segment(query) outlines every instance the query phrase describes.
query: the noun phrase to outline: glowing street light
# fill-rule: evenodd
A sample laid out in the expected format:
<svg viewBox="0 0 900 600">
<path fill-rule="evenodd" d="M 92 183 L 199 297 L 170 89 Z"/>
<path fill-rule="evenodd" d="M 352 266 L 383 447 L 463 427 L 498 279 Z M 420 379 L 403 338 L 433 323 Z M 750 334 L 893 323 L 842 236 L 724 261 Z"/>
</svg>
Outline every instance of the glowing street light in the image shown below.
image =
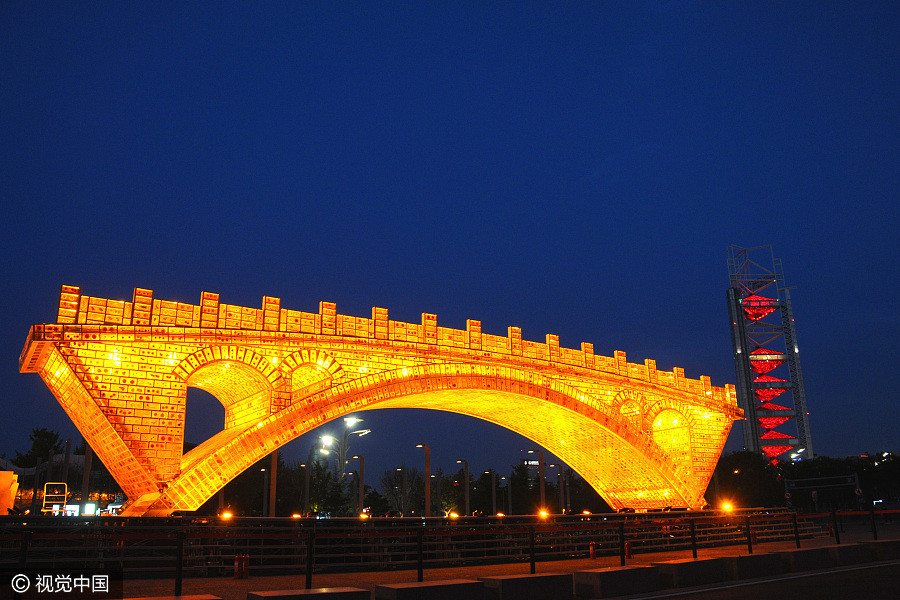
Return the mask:
<svg viewBox="0 0 900 600">
<path fill-rule="evenodd" d="M 347 456 L 349 449 L 349 437 L 355 435 L 361 437 L 370 433 L 370 429 L 353 429 L 356 425 L 364 420 L 357 417 L 344 417 L 344 430 L 340 438 L 327 434 L 320 437 L 322 443 L 321 454 L 328 455 L 332 452 L 331 447 L 334 446 L 334 450 L 337 454 L 335 468 L 335 474 L 343 484 L 345 475 L 344 466 L 348 461 Z"/>
<path fill-rule="evenodd" d="M 457 464 L 464 464 L 464 473 L 465 481 L 464 486 L 465 508 L 465 516 L 469 516 L 470 512 L 469 478 L 469 465 L 467 460 L 461 459 L 456 461 Z"/>
<path fill-rule="evenodd" d="M 416 445 L 417 448 L 424 448 L 425 454 L 425 507 L 424 516 L 427 518 L 431 516 L 431 449 L 427 444 L 421 443 Z"/>
</svg>

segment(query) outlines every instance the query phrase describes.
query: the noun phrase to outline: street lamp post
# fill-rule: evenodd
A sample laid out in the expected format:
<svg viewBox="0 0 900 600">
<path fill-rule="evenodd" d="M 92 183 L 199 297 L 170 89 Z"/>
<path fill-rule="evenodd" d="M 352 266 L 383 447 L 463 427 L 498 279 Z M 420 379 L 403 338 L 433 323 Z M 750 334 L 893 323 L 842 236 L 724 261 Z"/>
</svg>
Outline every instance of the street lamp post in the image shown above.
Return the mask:
<svg viewBox="0 0 900 600">
<path fill-rule="evenodd" d="M 495 517 L 497 513 L 496 484 L 496 473 L 491 470 L 483 473 L 491 475 L 492 507 L 492 513 Z"/>
<path fill-rule="evenodd" d="M 305 479 L 303 503 L 303 511 L 304 517 L 308 515 L 310 508 L 310 470 L 311 464 L 299 464 L 304 469 Z"/>
<path fill-rule="evenodd" d="M 364 459 L 362 455 L 355 455 L 350 459 L 355 459 L 359 461 L 358 481 L 359 485 L 358 494 L 358 502 L 359 512 L 362 513 L 364 509 Z"/>
<path fill-rule="evenodd" d="M 563 514 L 565 513 L 564 494 L 564 487 L 565 485 L 563 477 L 563 467 L 561 463 L 559 464 L 555 464 L 548 465 L 551 467 L 556 466 L 558 470 L 559 503 L 560 513 Z"/>
<path fill-rule="evenodd" d="M 444 516 L 444 512 L 442 500 L 441 489 L 441 478 L 431 474 L 431 478 L 435 478 L 436 488 L 436 496 L 438 500 L 438 512 L 440 516 Z"/>
<path fill-rule="evenodd" d="M 277 472 L 277 467 L 278 451 L 274 450 L 271 455 L 269 474 L 269 496 L 268 517 L 275 517 L 276 507 L 276 494 Z"/>
<path fill-rule="evenodd" d="M 371 429 L 360 429 L 351 431 L 362 419 L 355 417 L 344 417 L 344 429 L 340 438 L 338 439 L 331 435 L 325 435 L 321 436 L 322 446 L 320 452 L 327 455 L 331 453 L 329 449 L 332 445 L 337 444 L 336 453 L 336 463 L 334 466 L 334 473 L 342 484 L 344 480 L 345 474 L 344 467 L 347 461 L 347 456 L 349 449 L 349 437 L 355 435 L 361 437 L 371 432 Z"/>
<path fill-rule="evenodd" d="M 459 464 L 464 464 L 464 475 L 465 479 L 464 486 L 465 508 L 465 516 L 469 516 L 470 512 L 470 505 L 469 482 L 469 465 L 467 460 L 461 459 L 456 461 L 458 465 Z"/>
<path fill-rule="evenodd" d="M 431 488 L 430 484 L 431 474 L 431 449 L 427 444 L 421 443 L 416 446 L 418 448 L 423 448 L 425 452 L 425 483 L 424 481 L 425 489 L 425 508 L 424 515 L 426 518 L 431 517 Z"/>
<path fill-rule="evenodd" d="M 264 479 L 263 490 L 263 495 L 262 516 L 264 517 L 268 516 L 267 511 L 269 505 L 268 501 L 269 487 L 269 472 L 264 468 L 259 469 L 263 474 Z"/>
<path fill-rule="evenodd" d="M 501 481 L 506 481 L 506 485 L 508 502 L 508 510 L 507 514 L 512 516 L 513 512 L 512 500 L 511 487 L 511 476 L 509 479 L 505 477 L 501 477 Z"/>
<path fill-rule="evenodd" d="M 400 492 L 399 496 L 401 516 L 407 516 L 408 485 L 407 472 L 407 468 L 399 467 L 395 470 L 401 472 L 401 484 L 399 492 Z"/>
</svg>

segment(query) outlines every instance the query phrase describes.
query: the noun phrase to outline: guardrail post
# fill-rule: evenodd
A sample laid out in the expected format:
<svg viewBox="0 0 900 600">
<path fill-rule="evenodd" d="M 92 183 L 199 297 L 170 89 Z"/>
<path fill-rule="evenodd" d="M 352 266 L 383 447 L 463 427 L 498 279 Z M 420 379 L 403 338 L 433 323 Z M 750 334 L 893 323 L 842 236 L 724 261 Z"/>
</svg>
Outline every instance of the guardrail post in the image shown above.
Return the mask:
<svg viewBox="0 0 900 600">
<path fill-rule="evenodd" d="M 307 539 L 305 579 L 305 589 L 312 589 L 312 573 L 314 561 L 315 531 L 312 528 L 307 535 Z"/>
<path fill-rule="evenodd" d="M 27 569 L 27 555 L 29 543 L 32 535 L 31 531 L 26 530 L 21 533 L 19 563 L 19 569 L 21 573 L 25 573 Z M 14 592 L 12 597 L 16 600 L 20 600 L 23 596 L 23 592 Z"/>
<path fill-rule="evenodd" d="M 531 574 L 535 574 L 536 570 L 536 566 L 535 564 L 536 560 L 535 555 L 535 529 L 533 525 L 528 527 L 529 535 L 529 549 L 530 571 Z"/>
<path fill-rule="evenodd" d="M 753 554 L 753 546 L 751 534 L 750 523 L 750 517 L 748 514 L 745 518 L 745 525 L 747 545 L 749 554 Z"/>
<path fill-rule="evenodd" d="M 792 513 L 792 518 L 793 532 L 795 540 L 796 546 L 799 550 L 800 546 L 801 548 L 798 522 L 797 512 Z"/>
<path fill-rule="evenodd" d="M 692 555 L 695 560 L 698 556 L 697 550 L 696 519 L 691 518 L 689 521 L 690 525 L 691 542 L 692 550 Z"/>
<path fill-rule="evenodd" d="M 179 524 L 177 534 L 176 558 L 175 573 L 175 596 L 182 596 L 183 578 L 184 549 L 186 533 L 184 524 Z"/>
<path fill-rule="evenodd" d="M 32 532 L 28 530 L 21 532 L 19 563 L 19 566 L 22 571 L 26 570 L 27 566 L 27 557 L 28 549 L 31 540 Z"/>
<path fill-rule="evenodd" d="M 624 521 L 619 523 L 619 539 L 620 561 L 621 566 L 625 566 L 626 553 L 625 540 L 625 525 Z"/>
<path fill-rule="evenodd" d="M 422 527 L 417 530 L 417 582 L 423 582 L 423 547 L 424 531 Z"/>
<path fill-rule="evenodd" d="M 832 511 L 832 520 L 835 537 L 836 544 L 841 544 L 840 538 L 840 534 L 838 526 L 837 517 L 836 511 Z"/>
<path fill-rule="evenodd" d="M 878 537 L 876 523 L 876 517 L 874 509 L 870 511 L 871 519 L 871 529 L 872 527 L 873 540 L 878 540 Z"/>
</svg>

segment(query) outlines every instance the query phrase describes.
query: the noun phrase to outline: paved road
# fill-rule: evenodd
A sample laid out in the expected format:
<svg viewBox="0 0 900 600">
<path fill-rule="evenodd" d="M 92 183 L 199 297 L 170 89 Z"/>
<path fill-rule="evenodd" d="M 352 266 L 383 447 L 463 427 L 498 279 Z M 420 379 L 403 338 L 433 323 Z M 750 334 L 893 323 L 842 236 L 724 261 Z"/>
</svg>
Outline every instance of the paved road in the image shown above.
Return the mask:
<svg viewBox="0 0 900 600">
<path fill-rule="evenodd" d="M 297 575 L 263 576 L 240 580 L 229 578 L 185 578 L 183 585 L 183 595 L 212 594 L 227 600 L 245 600 L 249 591 L 288 589 L 302 589 L 305 585 L 305 576 L 299 572 Z M 332 587 L 349 586 L 372 590 L 376 584 L 414 582 L 418 578 L 415 570 L 393 571 L 313 574 L 313 587 Z M 426 581 L 463 578 L 470 579 L 486 576 L 524 574 L 529 572 L 529 563 L 508 564 L 426 569 L 424 575 Z M 619 556 L 606 556 L 595 559 L 580 559 L 538 562 L 535 569 L 539 573 L 561 572 L 566 573 L 610 566 L 619 566 Z M 126 598 L 169 596 L 174 593 L 174 579 L 126 580 L 124 588 Z M 627 561 L 627 565 L 643 565 L 658 561 L 692 557 L 690 550 L 636 555 Z M 746 545 L 712 548 L 700 548 L 698 558 L 743 555 L 749 553 Z M 841 543 L 848 543 L 872 539 L 871 532 L 862 527 L 853 527 L 841 534 Z M 754 553 L 795 549 L 795 542 L 774 542 L 754 545 Z M 900 539 L 900 522 L 879 526 L 879 539 Z M 801 540 L 802 548 L 831 545 L 836 542 L 832 536 Z"/>
</svg>

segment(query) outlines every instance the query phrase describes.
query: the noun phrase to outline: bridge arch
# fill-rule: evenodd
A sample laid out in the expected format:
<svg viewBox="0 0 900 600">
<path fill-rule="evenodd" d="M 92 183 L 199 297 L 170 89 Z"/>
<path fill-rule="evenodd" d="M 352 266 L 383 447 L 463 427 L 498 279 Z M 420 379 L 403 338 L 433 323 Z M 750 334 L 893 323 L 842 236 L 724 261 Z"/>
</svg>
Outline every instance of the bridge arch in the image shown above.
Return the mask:
<svg viewBox="0 0 900 600">
<path fill-rule="evenodd" d="M 329 387 L 334 379 L 341 376 L 342 367 L 336 359 L 326 352 L 314 349 L 304 349 L 292 353 L 282 360 L 283 369 L 290 382 L 291 402 L 297 401 Z"/>
<path fill-rule="evenodd" d="M 388 408 L 421 408 L 450 411 L 489 421 L 518 433 L 548 449 L 584 477 L 613 508 L 670 505 L 697 507 L 703 503 L 702 493 L 675 475 L 678 466 L 655 440 L 622 416 L 618 406 L 600 402 L 586 393 L 538 373 L 511 368 L 468 363 L 446 363 L 401 368 L 334 385 L 289 406 L 217 445 L 209 445 L 183 465 L 182 474 L 169 485 L 147 514 L 168 514 L 175 507 L 195 509 L 235 476 L 277 448 L 320 425 L 355 411 Z"/>
</svg>

